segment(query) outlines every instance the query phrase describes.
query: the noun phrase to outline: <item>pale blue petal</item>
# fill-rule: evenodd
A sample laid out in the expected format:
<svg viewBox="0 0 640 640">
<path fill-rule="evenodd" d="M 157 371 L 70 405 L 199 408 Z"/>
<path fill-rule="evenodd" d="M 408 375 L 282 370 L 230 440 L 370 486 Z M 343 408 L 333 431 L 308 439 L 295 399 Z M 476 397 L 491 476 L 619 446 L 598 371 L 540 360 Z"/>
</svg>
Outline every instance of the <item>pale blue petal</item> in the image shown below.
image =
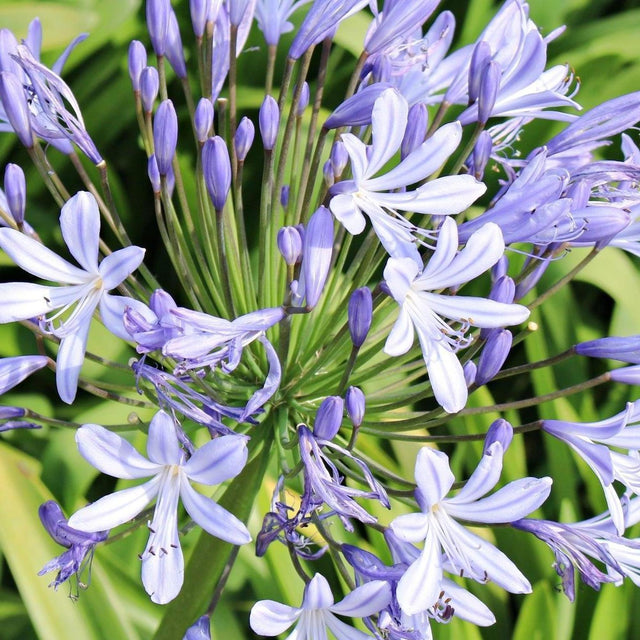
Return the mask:
<svg viewBox="0 0 640 640">
<path fill-rule="evenodd" d="M 228 320 L 220 318 L 201 312 L 191 310 L 185 308 L 179 307 L 171 310 L 171 314 L 185 321 L 191 327 L 205 331 L 218 334 L 224 334 L 230 337 L 234 335 L 233 324 Z"/>
<path fill-rule="evenodd" d="M 108 291 L 116 287 L 138 268 L 144 258 L 145 250 L 136 246 L 129 246 L 114 252 L 103 259 L 99 267 L 99 271 L 102 278 L 104 290 Z"/>
<path fill-rule="evenodd" d="M 97 203 L 93 195 L 87 192 L 81 191 L 76 194 L 63 205 L 60 217 L 60 224 L 63 237 L 70 252 L 78 262 L 87 272 L 94 274 L 98 272 L 98 259 L 100 224 L 100 216 Z"/>
<path fill-rule="evenodd" d="M 156 413 L 152 419 L 149 425 L 147 445 L 147 455 L 151 461 L 160 465 L 179 465 L 183 459 L 183 452 L 179 444 L 177 437 L 174 419 L 167 413 L 161 410 Z"/>
<path fill-rule="evenodd" d="M 195 491 L 191 486 L 186 476 L 182 474 L 181 479 L 180 493 L 184 507 L 194 521 L 210 534 L 232 544 L 238 545 L 245 544 L 251 541 L 251 536 L 246 527 L 239 519 L 211 499 Z"/>
<path fill-rule="evenodd" d="M 425 510 L 429 510 L 442 501 L 451 488 L 455 479 L 449 464 L 449 458 L 444 452 L 428 447 L 422 447 L 418 453 L 415 464 L 415 479 L 422 498 L 425 503 L 420 505 Z"/>
<path fill-rule="evenodd" d="M 418 274 L 419 268 L 417 264 L 409 258 L 390 258 L 387 262 L 384 271 L 384 275 L 385 281 L 392 295 L 398 304 L 402 305 L 405 299 L 406 294 L 411 288 L 413 282 Z"/>
<path fill-rule="evenodd" d="M 398 583 L 396 594 L 399 605 L 404 612 L 410 615 L 418 614 L 430 608 L 438 601 L 442 582 L 442 568 L 440 547 L 434 534 L 430 531 L 425 542 L 424 548 L 417 560 L 411 564 Z"/>
<path fill-rule="evenodd" d="M 46 314 L 54 308 L 51 303 L 51 294 L 56 288 L 32 283 L 12 282 L 0 284 L 0 299 L 2 303 L 0 307 L 0 323 L 14 322 L 37 317 Z M 60 287 L 66 290 L 67 287 Z M 72 296 L 71 301 L 76 297 Z"/>
<path fill-rule="evenodd" d="M 343 622 L 331 614 L 327 612 L 323 615 L 324 622 L 334 635 L 337 640 L 370 640 L 371 636 Z"/>
<path fill-rule="evenodd" d="M 155 476 L 153 479 L 139 486 L 133 487 L 108 495 L 78 511 L 70 517 L 68 523 L 70 527 L 83 531 L 93 532 L 108 530 L 126 522 L 130 520 L 140 513 L 156 496 L 160 487 L 161 476 Z"/>
<path fill-rule="evenodd" d="M 529 477 L 516 480 L 510 483 L 493 494 L 483 499 L 473 502 L 462 504 L 445 501 L 447 513 L 453 517 L 475 522 L 488 523 L 509 523 L 525 517 L 540 506 L 547 498 L 551 490 L 552 480 L 547 477 L 538 479 Z"/>
<path fill-rule="evenodd" d="M 401 540 L 412 543 L 424 540 L 427 536 L 429 528 L 429 519 L 427 515 L 423 513 L 412 513 L 398 516 L 390 523 L 390 527 L 394 534 Z"/>
<path fill-rule="evenodd" d="M 455 616 L 479 626 L 490 626 L 496 622 L 496 618 L 489 608 L 479 599 L 468 591 L 448 578 L 444 578 L 442 584 L 447 598 L 451 599 L 450 605 L 455 609 Z"/>
<path fill-rule="evenodd" d="M 341 601 L 329 607 L 330 611 L 340 615 L 352 617 L 363 617 L 376 614 L 389 604 L 391 597 L 391 592 L 389 584 L 385 581 L 381 580 L 375 580 L 366 583 L 356 588 Z"/>
<path fill-rule="evenodd" d="M 458 236 L 457 225 L 452 218 L 445 218 L 439 230 L 436 245 L 435 251 L 428 261 L 418 281 L 436 278 L 447 269 L 457 254 L 458 246 Z"/>
<path fill-rule="evenodd" d="M 302 609 L 288 606 L 272 600 L 263 600 L 254 604 L 251 610 L 249 622 L 252 630 L 258 635 L 267 636 L 275 636 L 281 634 L 293 624 L 301 615 Z"/>
<path fill-rule="evenodd" d="M 192 456 L 183 466 L 184 472 L 192 481 L 208 485 L 218 484 L 238 475 L 245 465 L 247 458 L 247 437 L 235 435 L 223 435 L 208 442 L 196 451 Z"/>
<path fill-rule="evenodd" d="M 270 342 L 262 335 L 259 340 L 265 348 L 269 370 L 266 378 L 263 387 L 254 393 L 249 400 L 242 413 L 239 420 L 242 421 L 253 414 L 265 404 L 273 395 L 279 387 L 282 374 L 282 370 L 278 354 Z"/>
<path fill-rule="evenodd" d="M 357 206 L 354 197 L 350 194 L 340 194 L 333 197 L 329 204 L 330 210 L 338 221 L 344 226 L 347 231 L 353 235 L 357 235 L 364 230 L 366 223 L 365 219 L 360 210 Z"/>
<path fill-rule="evenodd" d="M 88 424 L 79 428 L 76 433 L 76 440 L 80 454 L 93 466 L 101 472 L 114 477 L 126 479 L 133 479 L 147 477 L 159 473 L 163 467 L 149 461 L 134 449 L 132 445 L 117 434 L 95 424 Z"/>
<path fill-rule="evenodd" d="M 401 307 L 399 315 L 386 341 L 384 348 L 384 353 L 393 356 L 397 356 L 402 355 L 408 351 L 413 345 L 414 335 L 413 325 L 409 314 L 404 307 Z"/>
<path fill-rule="evenodd" d="M 330 607 L 334 604 L 334 599 L 329 585 L 326 579 L 323 575 L 316 573 L 310 582 L 306 585 L 304 593 L 302 608 L 306 610 L 313 610 L 326 609 Z"/>
<path fill-rule="evenodd" d="M 79 377 L 84 360 L 89 329 L 92 316 L 88 315 L 83 323 L 75 328 L 75 332 L 67 335 L 60 340 L 56 361 L 56 385 L 60 398 L 70 405 L 75 399 Z"/>
<path fill-rule="evenodd" d="M 352 171 L 353 180 L 357 183 L 361 180 L 365 173 L 365 169 L 368 163 L 367 154 L 367 147 L 362 141 L 352 134 L 346 133 L 340 137 L 350 158 Z"/>
<path fill-rule="evenodd" d="M 488 450 L 482 457 L 478 465 L 462 489 L 452 498 L 447 499 L 447 505 L 459 505 L 466 504 L 478 499 L 492 489 L 497 483 L 500 477 L 502 469 L 503 456 L 504 452 L 501 443 L 496 441 L 492 443 Z"/>
<path fill-rule="evenodd" d="M 123 318 L 126 309 L 130 308 L 137 312 L 146 320 L 153 325 L 157 319 L 156 315 L 142 302 L 126 296 L 120 296 L 104 293 L 100 297 L 99 309 L 102 322 L 109 331 L 118 337 L 124 340 L 132 340 L 132 336 L 126 331 Z"/>
<path fill-rule="evenodd" d="M 0 359 L 0 395 L 12 388 L 21 382 L 32 373 L 46 366 L 49 360 L 46 356 L 37 356 L 21 356 L 9 357 Z"/>
<path fill-rule="evenodd" d="M 14 229 L 2 228 L 0 232 L 0 246 L 17 265 L 26 271 L 45 280 L 70 284 L 81 284 L 86 282 L 92 277 L 87 272 L 74 266 L 56 254 L 39 242 Z"/>
<path fill-rule="evenodd" d="M 395 154 L 400 147 L 406 128 L 408 113 L 408 105 L 405 99 L 394 89 L 386 89 L 375 101 L 372 113 L 372 150 L 369 157 L 367 166 L 363 178 L 369 178 L 376 174 Z"/>
</svg>

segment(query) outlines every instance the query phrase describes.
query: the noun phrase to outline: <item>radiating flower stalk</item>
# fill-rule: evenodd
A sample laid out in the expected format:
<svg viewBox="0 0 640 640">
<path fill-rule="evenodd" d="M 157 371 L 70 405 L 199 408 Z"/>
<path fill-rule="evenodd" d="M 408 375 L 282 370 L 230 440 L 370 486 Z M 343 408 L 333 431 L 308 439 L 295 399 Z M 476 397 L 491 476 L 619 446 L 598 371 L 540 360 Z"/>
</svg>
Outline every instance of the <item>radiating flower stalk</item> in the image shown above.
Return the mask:
<svg viewBox="0 0 640 640">
<path fill-rule="evenodd" d="M 131 210 L 155 223 L 181 288 L 168 293 L 144 261 L 144 249 L 131 243 L 109 189 L 109 167 L 86 129 L 79 104 L 59 73 L 71 48 L 51 70 L 40 63 L 37 20 L 22 45 L 5 29 L 0 42 L 0 129 L 16 132 L 61 210 L 60 229 L 73 263 L 45 246 L 30 223 L 24 176 L 18 165 L 8 165 L 0 198 L 0 248 L 30 277 L 0 285 L 0 323 L 20 322 L 34 333 L 41 352 L 0 361 L 2 394 L 42 367 L 54 370 L 60 399 L 72 405 L 80 391 L 134 405 L 133 425 L 67 423 L 20 407 L 2 407 L 3 430 L 25 427 L 75 428 L 79 454 L 104 475 L 147 482 L 107 495 L 66 518 L 55 502 L 42 505 L 40 517 L 50 535 L 68 549 L 42 570 L 58 572 L 52 585 L 81 578 L 92 556 L 127 526 L 149 526 L 149 541 L 140 555 L 144 588 L 155 603 L 184 600 L 160 625 L 188 638 L 209 638 L 210 623 L 240 545 L 253 544 L 260 558 L 282 543 L 304 585 L 303 603 L 256 602 L 246 623 L 259 635 L 277 636 L 295 624 L 292 638 L 356 638 L 425 639 L 453 615 L 482 626 L 494 623 L 493 613 L 463 585 L 492 582 L 512 593 L 530 593 L 532 585 L 516 563 L 485 538 L 465 526 L 501 526 L 532 534 L 551 546 L 566 595 L 575 597 L 575 571 L 588 586 L 638 579 L 640 543 L 624 534 L 639 519 L 640 469 L 640 405 L 631 402 L 616 415 L 591 424 L 547 419 L 513 425 L 501 417 L 470 433 L 462 417 L 531 407 L 608 383 L 637 385 L 640 337 L 608 337 L 571 347 L 543 361 L 522 362 L 522 343 L 536 328 L 529 314 L 602 252 L 623 250 L 639 256 L 640 154 L 631 134 L 623 136 L 620 160 L 597 160 L 594 151 L 640 121 L 640 93 L 621 96 L 579 116 L 572 71 L 565 65 L 546 67 L 546 38 L 529 18 L 525 0 L 507 0 L 474 43 L 452 52 L 456 21 L 437 1 L 271 0 L 146 1 L 150 48 L 132 41 L 128 61 L 140 138 L 139 179 L 149 178 L 154 211 Z M 597 474 L 609 510 L 584 524 L 530 518 L 552 491 L 552 477 L 511 479 L 496 490 L 510 443 L 532 432 L 564 442 Z M 327 117 L 324 97 L 334 34 L 344 19 L 364 11 L 372 22 L 342 101 Z M 526 380 L 533 370 L 584 357 L 612 358 L 631 365 L 537 397 Z M 250 32 L 261 33 L 266 92 L 258 112 L 242 112 L 240 61 Z M 225 542 L 215 566 L 200 566 L 193 554 L 185 573 L 180 524 L 190 520 Z M 112 363 L 86 349 L 89 332 L 96 321 L 130 346 L 131 362 Z M 517 152 L 518 134 L 537 118 L 565 122 L 563 131 L 524 157 Z M 83 373 L 85 358 L 129 371 L 130 386 L 114 388 Z M 554 285 L 540 285 L 544 272 L 572 249 L 586 248 L 582 262 Z M 424 443 L 415 460 L 398 465 L 377 453 L 383 444 L 403 440 Z M 470 476 L 455 478 L 449 455 L 469 439 L 485 442 L 479 458 L 468 451 Z M 270 509 L 248 525 L 253 496 L 271 478 L 275 487 Z M 64 185 L 47 160 L 54 153 L 64 153 L 78 172 L 78 184 Z M 118 434 L 129 427 L 148 433 L 146 458 Z M 189 11 L 194 33 L 179 33 L 176 14 Z M 487 385 L 499 402 L 484 405 L 475 391 Z M 219 505 L 204 487 L 227 483 Z M 332 562 L 344 590 L 321 574 Z M 204 575 L 219 583 L 213 593 L 198 591 Z M 101 237 L 100 215 L 113 232 L 113 247 Z M 524 380 L 505 391 L 496 379 Z M 499 171 L 498 185 L 484 177 L 490 167 Z M 277 47 L 284 49 L 285 67 L 277 69 Z"/>
</svg>

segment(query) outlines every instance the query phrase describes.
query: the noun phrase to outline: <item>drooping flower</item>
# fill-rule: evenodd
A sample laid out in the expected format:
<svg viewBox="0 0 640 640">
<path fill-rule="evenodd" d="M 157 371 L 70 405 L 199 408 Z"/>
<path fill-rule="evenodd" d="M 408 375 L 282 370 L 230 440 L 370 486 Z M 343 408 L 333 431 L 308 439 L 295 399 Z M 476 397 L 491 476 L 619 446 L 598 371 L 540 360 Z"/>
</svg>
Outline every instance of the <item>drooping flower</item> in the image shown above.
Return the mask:
<svg viewBox="0 0 640 640">
<path fill-rule="evenodd" d="M 488 223 L 470 237 L 464 249 L 457 251 L 458 241 L 457 225 L 452 219 L 446 218 L 440 230 L 435 251 L 420 274 L 417 263 L 407 258 L 390 258 L 383 274 L 389 290 L 400 307 L 400 313 L 385 345 L 385 354 L 398 355 L 406 353 L 413 344 L 414 330 L 418 335 L 432 388 L 436 399 L 447 412 L 454 413 L 466 406 L 467 388 L 462 367 L 456 355 L 457 350 L 468 343 L 467 330 L 472 326 L 491 328 L 520 323 L 528 318 L 529 310 L 522 305 L 502 303 L 482 298 L 439 294 L 434 291 L 461 285 L 476 277 L 496 263 L 503 254 L 504 245 L 499 227 Z M 456 330 L 441 318 L 449 318 L 461 326 Z"/>
<path fill-rule="evenodd" d="M 89 328 L 94 311 L 98 308 L 104 325 L 119 338 L 129 339 L 122 320 L 125 308 L 129 306 L 141 309 L 145 306 L 132 298 L 112 295 L 107 292 L 121 284 L 142 262 L 145 250 L 134 245 L 114 252 L 98 263 L 99 252 L 100 216 L 95 198 L 89 192 L 79 192 L 62 207 L 60 222 L 63 237 L 70 252 L 80 265 L 76 267 L 33 239 L 11 228 L 0 228 L 0 246 L 16 264 L 29 273 L 45 280 L 60 282 L 61 286 L 16 282 L 0 284 L 0 323 L 39 318 L 40 329 L 60 339 L 57 359 L 56 376 L 58 391 L 62 400 L 70 404 L 75 397 L 80 370 L 83 362 Z"/>
<path fill-rule="evenodd" d="M 487 541 L 472 533 L 458 523 L 457 519 L 488 524 L 512 522 L 535 510 L 546 500 L 551 488 L 551 478 L 524 478 L 512 482 L 488 497 L 482 497 L 495 486 L 500 476 L 504 449 L 496 430 L 491 436 L 495 440 L 488 442 L 479 465 L 460 492 L 452 498 L 445 497 L 455 481 L 447 456 L 442 452 L 424 446 L 418 454 L 415 467 L 416 490 L 415 497 L 422 512 L 398 516 L 390 523 L 391 530 L 401 540 L 414 543 L 424 540 L 424 548 L 399 581 L 397 591 L 397 599 L 403 611 L 410 615 L 429 609 L 438 601 L 445 569 L 480 582 L 492 581 L 512 593 L 528 593 L 531 588 L 529 582 L 508 557 Z"/>
<path fill-rule="evenodd" d="M 146 483 L 108 495 L 76 512 L 69 520 L 69 526 L 82 531 L 93 532 L 113 528 L 130 520 L 143 510 L 150 501 L 157 499 L 154 515 L 149 527 L 150 536 L 142 556 L 142 581 L 153 602 L 164 604 L 175 598 L 183 585 L 184 561 L 178 535 L 177 506 L 180 498 L 189 516 L 208 533 L 233 544 L 244 544 L 252 540 L 248 530 L 239 519 L 211 499 L 195 491 L 189 481 L 213 486 L 238 475 L 247 461 L 246 437 L 235 435 L 220 436 L 206 443 L 187 460 L 178 440 L 173 417 L 160 410 L 150 422 L 147 446 L 148 459 L 139 454 L 129 443 L 116 434 L 98 425 L 88 424 L 77 430 L 76 439 L 80 452 L 87 461 L 102 472 L 115 477 L 129 479 L 152 477 Z"/>
<path fill-rule="evenodd" d="M 297 622 L 296 628 L 288 638 L 299 640 L 320 640 L 327 637 L 327 627 L 338 640 L 363 640 L 371 636 L 348 625 L 337 618 L 335 614 L 352 617 L 363 617 L 372 615 L 383 609 L 389 603 L 391 592 L 388 583 L 383 581 L 373 581 L 356 588 L 340 602 L 335 603 L 327 579 L 316 573 L 312 580 L 306 585 L 302 605 L 298 608 L 289 606 L 270 600 L 263 600 L 256 603 L 252 608 L 250 616 L 250 625 L 255 633 L 267 636 L 276 636 L 285 631 L 293 624 Z"/>
<path fill-rule="evenodd" d="M 418 183 L 438 170 L 459 145 L 462 133 L 461 125 L 455 122 L 443 126 L 386 174 L 375 177 L 400 148 L 404 137 L 408 116 L 408 103 L 396 90 L 385 90 L 375 101 L 372 116 L 372 144 L 369 148 L 353 134 L 343 134 L 342 140 L 351 159 L 352 180 L 337 183 L 332 189 L 331 211 L 351 234 L 360 234 L 365 226 L 365 215 L 369 217 L 376 233 L 390 256 L 398 258 L 409 257 L 419 261 L 414 234 L 427 234 L 399 214 L 398 210 L 426 214 L 446 215 L 459 213 L 469 207 L 487 188 L 470 175 L 448 176 L 429 181 L 416 189 L 402 192 L 396 190 Z"/>
</svg>

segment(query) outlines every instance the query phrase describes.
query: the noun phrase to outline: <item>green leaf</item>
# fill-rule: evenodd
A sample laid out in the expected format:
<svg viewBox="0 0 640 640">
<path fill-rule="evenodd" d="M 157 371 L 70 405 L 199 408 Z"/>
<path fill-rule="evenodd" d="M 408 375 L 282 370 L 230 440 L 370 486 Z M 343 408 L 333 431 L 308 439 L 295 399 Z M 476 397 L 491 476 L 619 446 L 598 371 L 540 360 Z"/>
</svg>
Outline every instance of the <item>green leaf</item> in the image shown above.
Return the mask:
<svg viewBox="0 0 640 640">
<path fill-rule="evenodd" d="M 534 585 L 533 593 L 527 596 L 523 603 L 522 609 L 518 618 L 512 640 L 556 640 L 555 622 L 556 618 L 556 606 L 549 587 L 545 582 Z"/>
</svg>

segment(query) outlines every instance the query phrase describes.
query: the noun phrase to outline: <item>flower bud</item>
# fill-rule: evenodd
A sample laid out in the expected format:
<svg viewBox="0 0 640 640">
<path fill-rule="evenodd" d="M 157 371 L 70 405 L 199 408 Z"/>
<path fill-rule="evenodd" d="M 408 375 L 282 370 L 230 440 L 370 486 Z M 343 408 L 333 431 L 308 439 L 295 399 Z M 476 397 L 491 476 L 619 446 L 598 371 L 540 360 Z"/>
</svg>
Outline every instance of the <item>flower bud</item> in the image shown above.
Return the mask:
<svg viewBox="0 0 640 640">
<path fill-rule="evenodd" d="M 202 159 L 203 171 L 206 187 L 212 202 L 216 211 L 222 211 L 224 207 L 230 188 L 231 182 L 231 165 L 226 144 L 221 137 L 215 136 L 207 140 L 204 145 L 202 151 Z"/>
<path fill-rule="evenodd" d="M 289 204 L 290 194 L 290 185 L 282 185 L 280 192 L 280 203 L 282 207 L 286 210 Z"/>
<path fill-rule="evenodd" d="M 389 83 L 379 82 L 368 86 L 346 100 L 337 107 L 325 122 L 324 129 L 333 129 L 345 126 L 361 126 L 371 124 L 373 107 L 377 98 L 381 95 L 383 91 L 392 87 Z"/>
<path fill-rule="evenodd" d="M 34 143 L 30 120 L 30 113 L 22 83 L 17 76 L 10 72 L 4 71 L 0 73 L 0 101 L 5 111 L 7 119 L 12 128 L 24 146 L 29 149 L 32 148 Z"/>
<path fill-rule="evenodd" d="M 478 122 L 484 126 L 491 116 L 498 94 L 500 87 L 501 74 L 502 74 L 500 66 L 497 62 L 491 61 L 484 70 L 480 87 L 478 99 Z"/>
<path fill-rule="evenodd" d="M 154 104 L 159 92 L 159 76 L 155 67 L 145 67 L 140 74 L 140 83 L 139 81 L 141 99 L 144 111 L 149 114 L 152 113 Z"/>
<path fill-rule="evenodd" d="M 255 127 L 252 121 L 248 117 L 243 117 L 238 126 L 234 137 L 234 141 L 236 156 L 239 162 L 244 162 L 249 151 L 253 143 L 255 135 Z"/>
<path fill-rule="evenodd" d="M 307 307 L 312 308 L 316 306 L 324 287 L 331 264 L 334 232 L 333 217 L 329 210 L 322 205 L 311 217 L 305 231 L 303 247 L 303 258 L 302 269 L 304 278 L 306 302 Z"/>
<path fill-rule="evenodd" d="M 18 165 L 10 163 L 5 167 L 4 182 L 4 189 L 10 213 L 17 224 L 21 225 L 24 221 L 26 201 L 26 184 L 24 172 Z"/>
<path fill-rule="evenodd" d="M 640 366 L 636 365 L 634 366 L 624 367 L 610 371 L 610 380 L 630 385 L 640 385 Z"/>
<path fill-rule="evenodd" d="M 164 56 L 166 51 L 168 30 L 169 26 L 169 16 L 171 12 L 171 7 L 170 0 L 146 0 L 146 18 L 148 31 L 153 48 L 157 56 Z"/>
<path fill-rule="evenodd" d="M 207 615 L 203 615 L 191 626 L 187 630 L 182 640 L 211 640 L 211 628 L 210 617 Z"/>
<path fill-rule="evenodd" d="M 313 434 L 317 439 L 331 441 L 339 430 L 342 422 L 344 407 L 343 399 L 337 396 L 329 396 L 323 400 L 316 414 L 313 430 Z"/>
<path fill-rule="evenodd" d="M 466 386 L 469 387 L 474 384 L 477 372 L 477 365 L 471 360 L 466 362 L 463 366 L 463 373 L 465 381 Z"/>
<path fill-rule="evenodd" d="M 259 126 L 263 142 L 264 149 L 270 151 L 274 148 L 277 138 L 279 126 L 279 111 L 277 103 L 271 95 L 266 95 L 259 112 Z"/>
<path fill-rule="evenodd" d="M 332 147 L 330 158 L 333 171 L 335 177 L 339 177 L 343 172 L 346 167 L 349 160 L 349 156 L 346 150 L 345 144 L 341 141 L 336 141 Z"/>
<path fill-rule="evenodd" d="M 511 277 L 504 275 L 496 279 L 489 294 L 489 299 L 501 303 L 510 304 L 514 302 L 515 292 L 516 288 L 515 283 Z M 483 339 L 487 339 L 494 329 L 483 328 L 480 333 L 480 337 Z"/>
<path fill-rule="evenodd" d="M 148 160 L 147 173 L 153 189 L 154 193 L 161 193 L 161 180 L 155 155 L 156 154 L 152 154 Z"/>
<path fill-rule="evenodd" d="M 468 89 L 468 97 L 469 105 L 475 103 L 479 96 L 480 91 L 480 87 L 485 69 L 491 60 L 492 53 L 490 44 L 483 40 L 476 44 L 471 55 L 469 66 Z"/>
<path fill-rule="evenodd" d="M 130 44 L 128 52 L 128 67 L 133 89 L 136 93 L 140 91 L 140 78 L 142 71 L 147 65 L 147 53 L 143 44 L 139 41 L 133 40 Z"/>
<path fill-rule="evenodd" d="M 287 265 L 292 266 L 297 262 L 302 252 L 302 239 L 296 227 L 287 226 L 280 229 L 277 235 L 277 246 Z"/>
<path fill-rule="evenodd" d="M 212 102 L 209 99 L 201 98 L 197 105 L 194 116 L 194 126 L 199 143 L 204 143 L 209 137 L 213 124 L 214 114 L 214 110 Z"/>
<path fill-rule="evenodd" d="M 211 9 L 211 0 L 190 0 L 189 4 L 190 6 L 190 11 L 194 34 L 199 39 L 203 37 L 209 13 Z"/>
<path fill-rule="evenodd" d="M 181 37 L 175 12 L 172 9 L 169 14 L 165 55 L 179 79 L 185 79 L 187 75 L 186 65 Z"/>
<path fill-rule="evenodd" d="M 477 140 L 471 155 L 471 164 L 472 162 L 471 172 L 477 180 L 482 180 L 486 166 L 489 161 L 493 147 L 493 142 L 490 134 L 486 131 L 482 131 Z"/>
<path fill-rule="evenodd" d="M 178 127 L 177 116 L 173 104 L 171 100 L 165 100 L 160 105 L 156 113 L 153 123 L 153 133 L 155 152 L 158 168 L 160 175 L 167 175 L 171 169 L 173 159 L 177 145 Z"/>
<path fill-rule="evenodd" d="M 479 359 L 475 383 L 478 386 L 485 384 L 491 380 L 500 370 L 504 363 L 510 351 L 512 344 L 512 335 L 510 331 L 505 329 L 492 329 Z"/>
<path fill-rule="evenodd" d="M 401 145 L 401 158 L 403 159 L 423 143 L 425 139 L 428 123 L 428 112 L 425 104 L 421 103 L 417 103 L 409 109 L 407 125 Z"/>
<path fill-rule="evenodd" d="M 635 364 L 640 364 L 640 335 L 633 335 L 626 337 L 606 337 L 581 343 L 575 346 L 575 352 L 580 355 L 601 358 L 608 358 Z"/>
<path fill-rule="evenodd" d="M 365 413 L 365 396 L 360 387 L 350 386 L 346 394 L 346 405 L 347 413 L 354 427 L 355 428 L 359 428 L 363 421 Z"/>
<path fill-rule="evenodd" d="M 503 419 L 498 419 L 491 424 L 487 432 L 483 449 L 483 454 L 486 454 L 490 446 L 497 441 L 501 443 L 503 451 L 506 451 L 509 447 L 513 438 L 513 428 L 510 423 Z"/>
<path fill-rule="evenodd" d="M 333 167 L 330 159 L 324 163 L 323 168 L 323 176 L 324 182 L 327 188 L 329 188 L 333 185 L 335 181 Z"/>
<path fill-rule="evenodd" d="M 296 113 L 297 117 L 301 117 L 309 103 L 310 97 L 310 89 L 308 84 L 305 80 L 302 87 L 299 100 L 296 109 Z"/>
<path fill-rule="evenodd" d="M 351 296 L 348 305 L 348 324 L 353 344 L 356 348 L 360 348 L 364 342 L 366 338 L 370 328 L 372 320 L 372 295 L 368 287 L 362 287 L 354 291 Z"/>
</svg>

